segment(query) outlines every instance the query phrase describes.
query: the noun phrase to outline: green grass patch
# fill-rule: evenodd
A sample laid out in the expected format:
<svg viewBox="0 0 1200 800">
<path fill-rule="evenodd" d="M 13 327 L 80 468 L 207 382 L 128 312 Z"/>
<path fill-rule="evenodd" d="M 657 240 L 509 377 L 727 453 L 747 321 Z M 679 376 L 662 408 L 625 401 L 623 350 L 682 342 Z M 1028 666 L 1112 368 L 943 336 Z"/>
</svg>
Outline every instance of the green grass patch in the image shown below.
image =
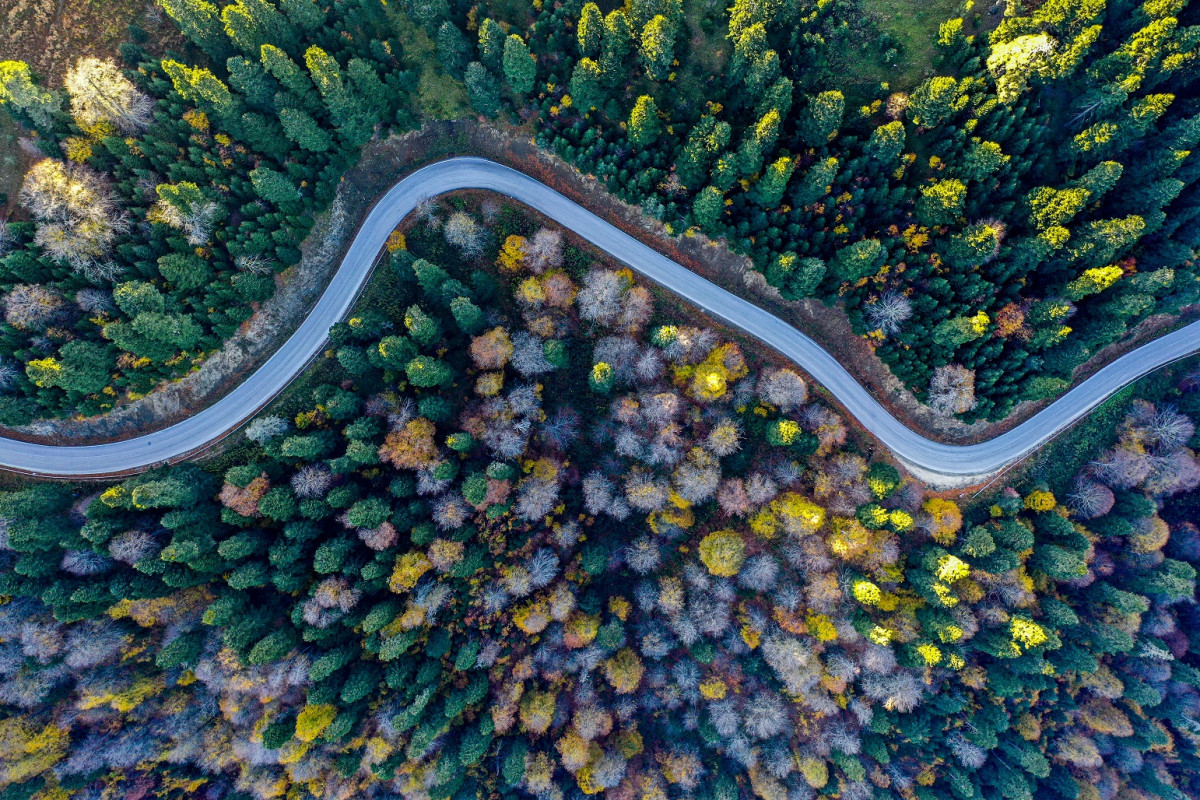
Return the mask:
<svg viewBox="0 0 1200 800">
<path fill-rule="evenodd" d="M 893 68 L 899 75 L 892 80 L 907 87 L 919 82 L 925 71 L 931 67 L 937 55 L 936 42 L 941 24 L 946 20 L 961 16 L 968 17 L 975 2 L 959 0 L 861 0 L 864 11 L 875 21 L 881 31 L 893 39 L 898 45 L 899 55 Z"/>
<path fill-rule="evenodd" d="M 1044 481 L 1057 494 L 1069 493 L 1075 477 L 1086 464 L 1096 458 L 1116 441 L 1116 429 L 1127 412 L 1133 400 L 1139 395 L 1138 384 L 1132 384 L 1117 392 L 1073 427 L 1045 446 L 1034 456 L 1028 469 L 1028 476 L 1037 481 Z"/>
<path fill-rule="evenodd" d="M 858 0 L 858 12 L 844 32 L 842 47 L 835 49 L 834 72 L 843 77 L 850 91 L 868 92 L 885 82 L 894 91 L 909 91 L 931 73 L 938 53 L 936 44 L 941 23 L 962 16 L 967 34 L 978 33 L 994 27 L 995 21 L 987 13 L 987 6 L 978 0 Z"/>
<path fill-rule="evenodd" d="M 451 120 L 469 117 L 472 113 L 464 84 L 441 69 L 435 42 L 424 30 L 405 13 L 394 5 L 389 5 L 386 10 L 401 47 L 401 58 L 406 68 L 419 74 L 417 91 L 413 101 L 416 112 L 421 118 L 439 120 Z"/>
<path fill-rule="evenodd" d="M 722 76 L 733 44 L 727 38 L 728 28 L 725 4 L 714 0 L 686 0 L 684 7 L 686 28 L 689 35 L 687 65 L 691 71 L 700 75 Z"/>
</svg>

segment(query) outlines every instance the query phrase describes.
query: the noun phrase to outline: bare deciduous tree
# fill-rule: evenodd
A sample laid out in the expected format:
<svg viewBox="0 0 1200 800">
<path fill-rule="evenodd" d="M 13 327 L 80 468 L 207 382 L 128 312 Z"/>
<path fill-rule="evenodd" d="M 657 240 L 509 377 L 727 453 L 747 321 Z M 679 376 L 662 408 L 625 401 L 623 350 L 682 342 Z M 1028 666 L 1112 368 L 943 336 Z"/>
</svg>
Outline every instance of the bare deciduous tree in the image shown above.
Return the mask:
<svg viewBox="0 0 1200 800">
<path fill-rule="evenodd" d="M 627 475 L 625 481 L 625 491 L 626 499 L 631 506 L 639 511 L 650 512 L 663 508 L 667 502 L 669 493 L 669 487 L 668 483 L 647 472 L 640 470 L 635 470 Z"/>
<path fill-rule="evenodd" d="M 1114 504 L 1115 500 L 1112 490 L 1101 483 L 1081 478 L 1076 481 L 1073 491 L 1067 497 L 1070 507 L 1078 514 L 1085 519 L 1091 519 L 1107 514 Z"/>
<path fill-rule="evenodd" d="M 902 294 L 895 292 L 886 292 L 878 298 L 867 304 L 864 315 L 869 325 L 887 335 L 894 335 L 900 332 L 903 323 L 911 317 L 913 310 L 911 301 Z"/>
<path fill-rule="evenodd" d="M 467 257 L 472 258 L 478 256 L 483 252 L 483 248 L 485 231 L 472 216 L 464 212 L 459 211 L 451 214 L 444 224 L 443 233 L 447 242 L 456 247 Z"/>
<path fill-rule="evenodd" d="M 721 420 L 711 431 L 706 440 L 706 445 L 711 452 L 720 457 L 731 456 L 741 448 L 741 437 L 742 433 L 740 424 L 735 420 L 727 418 Z"/>
<path fill-rule="evenodd" d="M 975 372 L 960 365 L 953 364 L 940 366 L 935 371 L 930 382 L 928 405 L 937 413 L 948 416 L 967 412 L 974 408 L 977 402 L 975 395 Z"/>
<path fill-rule="evenodd" d="M 625 287 L 623 279 L 614 271 L 602 269 L 592 269 L 585 278 L 583 287 L 576 297 L 580 315 L 586 320 L 606 324 L 612 323 L 621 311 L 621 300 Z"/>
<path fill-rule="evenodd" d="M 138 134 L 147 128 L 151 120 L 154 104 L 152 99 L 138 90 L 124 75 L 116 64 L 110 61 L 90 57 L 79 59 L 74 67 L 67 72 L 64 83 L 70 98 L 71 113 L 81 127 L 87 129 L 107 123 L 124 135 Z"/>
<path fill-rule="evenodd" d="M 525 265 L 533 272 L 539 274 L 562 266 L 563 260 L 563 235 L 561 231 L 543 228 L 538 230 L 528 242 L 525 249 Z"/>
<path fill-rule="evenodd" d="M 1113 488 L 1126 489 L 1136 486 L 1145 480 L 1150 471 L 1151 463 L 1147 453 L 1138 446 L 1136 450 L 1119 446 L 1110 450 L 1089 465 L 1093 474 Z"/>
<path fill-rule="evenodd" d="M 785 369 L 773 371 L 762 378 L 759 384 L 760 395 L 769 403 L 775 406 L 785 413 L 789 412 L 803 405 L 807 399 L 807 386 L 803 379 L 795 372 Z"/>
<path fill-rule="evenodd" d="M 66 304 L 62 296 L 54 288 L 36 284 L 21 284 L 14 287 L 4 298 L 4 314 L 6 322 L 19 329 L 30 331 L 43 331 L 61 319 L 66 308 Z"/>
<path fill-rule="evenodd" d="M 105 257 L 118 234 L 128 229 L 128 219 L 118 208 L 109 190 L 95 175 L 85 168 L 52 159 L 44 159 L 33 166 L 26 175 L 20 194 L 20 200 L 37 222 L 35 241 L 49 256 L 67 263 L 80 272 L 100 277 L 114 270 L 106 266 Z"/>
<path fill-rule="evenodd" d="M 617 323 L 620 330 L 630 334 L 636 334 L 642 330 L 649 320 L 654 310 L 652 298 L 648 290 L 640 286 L 634 286 L 625 294 Z"/>
</svg>

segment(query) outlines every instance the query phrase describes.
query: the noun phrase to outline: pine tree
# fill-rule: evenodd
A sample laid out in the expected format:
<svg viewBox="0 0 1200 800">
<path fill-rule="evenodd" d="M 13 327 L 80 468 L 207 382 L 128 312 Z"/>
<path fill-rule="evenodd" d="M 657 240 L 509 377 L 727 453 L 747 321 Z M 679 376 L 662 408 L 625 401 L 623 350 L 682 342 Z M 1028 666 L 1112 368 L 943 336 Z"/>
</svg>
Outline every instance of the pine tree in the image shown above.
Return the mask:
<svg viewBox="0 0 1200 800">
<path fill-rule="evenodd" d="M 346 88 L 338 62 L 317 46 L 311 46 L 305 53 L 305 60 L 312 81 L 320 93 L 331 116 L 337 124 L 340 132 L 353 142 L 360 144 L 369 138 L 371 126 L 359 100 Z"/>
<path fill-rule="evenodd" d="M 745 80 L 748 73 L 757 62 L 764 58 L 769 47 L 765 27 L 761 24 L 755 24 L 741 31 L 739 35 L 733 38 L 734 43 L 727 77 L 731 85 L 735 85 L 739 82 Z"/>
<path fill-rule="evenodd" d="M 798 299 L 815 295 L 818 287 L 824 278 L 827 270 L 826 264 L 819 258 L 811 257 L 800 259 L 793 270 L 790 282 L 783 296 L 787 299 Z"/>
<path fill-rule="evenodd" d="M 626 15 L 622 9 L 617 9 L 607 14 L 604 20 L 604 34 L 602 42 L 602 52 L 600 62 L 603 78 L 608 86 L 615 86 L 621 84 L 629 69 L 628 60 L 633 45 L 633 30 Z"/>
<path fill-rule="evenodd" d="M 675 25 L 664 16 L 660 14 L 653 17 L 643 28 L 640 39 L 642 60 L 648 76 L 657 81 L 666 80 L 671 72 L 674 55 L 676 31 Z"/>
<path fill-rule="evenodd" d="M 438 29 L 436 40 L 438 57 L 445 70 L 453 76 L 461 78 L 470 59 L 470 45 L 458 27 L 450 21 L 445 21 Z"/>
<path fill-rule="evenodd" d="M 682 0 L 631 0 L 624 6 L 634 29 L 643 28 L 654 16 L 663 15 L 673 27 L 677 28 L 683 18 Z"/>
<path fill-rule="evenodd" d="M 280 0 L 278 5 L 292 23 L 304 31 L 311 34 L 321 29 L 327 16 L 322 4 L 318 4 L 318 0 Z"/>
<path fill-rule="evenodd" d="M 695 222 L 701 229 L 712 230 L 715 223 L 724 210 L 724 193 L 716 187 L 708 186 L 697 195 L 693 203 L 692 215 Z"/>
<path fill-rule="evenodd" d="M 35 128 L 48 129 L 53 123 L 54 117 L 61 108 L 62 100 L 56 93 L 38 86 L 35 82 L 27 64 L 20 61 L 1 61 L 0 66 L 0 105 L 8 105 L 20 115 L 24 115 Z"/>
<path fill-rule="evenodd" d="M 288 138 L 304 149 L 316 153 L 322 153 L 328 151 L 332 145 L 332 140 L 328 132 L 308 114 L 299 109 L 291 108 L 283 108 L 279 113 L 279 119 Z"/>
<path fill-rule="evenodd" d="M 501 105 L 498 82 L 491 72 L 479 62 L 471 62 L 466 69 L 464 78 L 469 100 L 477 112 L 489 117 L 493 117 L 499 112 Z"/>
<path fill-rule="evenodd" d="M 964 89 L 954 78 L 940 76 L 925 80 L 911 95 L 907 111 L 912 121 L 923 127 L 932 128 L 939 126 L 967 105 L 969 98 Z"/>
<path fill-rule="evenodd" d="M 163 69 L 172 80 L 175 88 L 184 99 L 201 105 L 213 111 L 221 120 L 227 124 L 236 119 L 237 103 L 227 86 L 210 71 L 203 68 L 192 68 L 178 62 L 168 59 L 162 62 Z"/>
<path fill-rule="evenodd" d="M 410 382 L 415 386 L 425 388 L 448 385 L 454 379 L 454 371 L 444 361 L 428 356 L 419 356 L 406 365 L 406 373 Z"/>
<path fill-rule="evenodd" d="M 878 127 L 873 130 L 865 148 L 866 153 L 886 166 L 893 165 L 903 151 L 905 144 L 905 130 L 903 122 L 896 120 Z"/>
<path fill-rule="evenodd" d="M 441 337 L 441 330 L 437 320 L 424 312 L 419 305 L 412 305 L 406 310 L 404 320 L 405 326 L 413 340 L 420 346 L 428 346 Z"/>
<path fill-rule="evenodd" d="M 466 297 L 455 297 L 450 304 L 451 312 L 457 324 L 463 332 L 469 335 L 475 335 L 486 325 L 486 319 L 484 313 L 476 304 Z"/>
<path fill-rule="evenodd" d="M 970 180 L 983 181 L 993 175 L 1010 161 L 1011 157 L 1003 153 L 1001 146 L 997 142 L 985 141 L 975 138 L 961 162 L 960 172 L 963 178 Z"/>
<path fill-rule="evenodd" d="M 781 157 L 767 167 L 759 179 L 754 185 L 752 191 L 754 201 L 765 208 L 772 209 L 779 205 L 795 167 L 795 162 L 787 155 Z"/>
<path fill-rule="evenodd" d="M 259 54 L 262 45 L 270 43 L 286 51 L 295 50 L 300 42 L 295 29 L 273 4 L 265 0 L 236 0 L 224 8 L 220 14 L 224 29 L 230 40 L 244 52 L 252 56 Z"/>
<path fill-rule="evenodd" d="M 299 98 L 306 98 L 313 91 L 313 84 L 305 72 L 286 52 L 271 44 L 264 44 L 260 50 L 260 59 L 265 69 L 276 79 Z"/>
<path fill-rule="evenodd" d="M 358 101 L 366 116 L 377 122 L 384 120 L 386 114 L 397 105 L 393 94 L 381 78 L 373 61 L 355 58 L 347 63 L 346 76 L 351 93 Z"/>
<path fill-rule="evenodd" d="M 451 10 L 448 0 L 405 0 L 402 7 L 412 19 L 419 23 L 431 37 L 435 34 L 442 22 L 450 18 Z"/>
<path fill-rule="evenodd" d="M 590 58 L 595 58 L 600 55 L 604 28 L 604 17 L 599 7 L 593 2 L 588 2 L 583 7 L 577 29 L 577 40 L 580 56 Z"/>
<path fill-rule="evenodd" d="M 805 174 L 793 197 L 797 205 L 805 206 L 816 202 L 829 193 L 833 181 L 837 174 L 839 163 L 838 158 L 830 157 L 814 163 Z"/>
<path fill-rule="evenodd" d="M 506 37 L 500 25 L 489 17 L 481 21 L 478 32 L 478 49 L 480 62 L 494 74 L 500 74 L 503 70 L 503 59 Z"/>
<path fill-rule="evenodd" d="M 996 256 L 1000 246 L 1000 232 L 994 227 L 986 223 L 980 223 L 968 227 L 953 236 L 943 255 L 946 263 L 955 268 L 967 270 L 980 266 Z"/>
<path fill-rule="evenodd" d="M 845 108 L 845 100 L 841 91 L 825 91 L 810 99 L 801 116 L 798 126 L 798 131 L 803 142 L 812 148 L 825 145 L 835 136 L 841 123 Z"/>
<path fill-rule="evenodd" d="M 788 78 L 779 78 L 768 87 L 755 107 L 755 112 L 760 118 L 771 111 L 777 112 L 781 120 L 786 120 L 793 104 L 793 82 Z"/>
<path fill-rule="evenodd" d="M 743 31 L 734 41 L 734 51 L 728 78 L 731 85 L 740 84 L 750 97 L 763 97 L 771 87 L 781 79 L 781 68 L 778 53 L 768 47 L 766 31 L 761 24 L 755 24 Z"/>
<path fill-rule="evenodd" d="M 254 188 L 260 197 L 272 203 L 280 204 L 298 200 L 300 196 L 299 191 L 291 178 L 284 174 L 267 167 L 260 166 L 249 173 Z"/>
<path fill-rule="evenodd" d="M 630 115 L 627 127 L 628 136 L 631 142 L 638 147 L 646 147 L 652 145 L 659 137 L 661 128 L 658 116 L 657 106 L 653 98 L 648 95 L 643 95 L 638 98 Z"/>
<path fill-rule="evenodd" d="M 692 129 L 676 163 L 676 170 L 684 186 L 698 186 L 703 182 L 712 163 L 724 148 L 728 146 L 731 133 L 729 123 L 716 120 L 712 115 L 705 115 Z"/>
<path fill-rule="evenodd" d="M 966 196 L 966 186 L 958 179 L 949 179 L 936 182 L 923 188 L 921 196 L 916 205 L 917 218 L 923 225 L 934 226 L 949 224 L 962 214 Z"/>
<path fill-rule="evenodd" d="M 761 118 L 754 127 L 747 130 L 738 151 L 738 165 L 742 175 L 748 177 L 757 174 L 761 168 L 765 155 L 773 149 L 779 132 L 781 119 L 776 111 L 770 111 Z"/>
<path fill-rule="evenodd" d="M 524 40 L 515 34 L 510 34 L 505 40 L 503 52 L 503 68 L 505 77 L 511 90 L 519 96 L 527 95 L 534 87 L 536 71 L 536 63 Z"/>
<path fill-rule="evenodd" d="M 31 361 L 26 368 L 28 377 L 39 387 L 56 386 L 68 392 L 69 397 L 78 398 L 98 393 L 109 383 L 115 364 L 110 347 L 81 340 L 76 340 L 63 345 L 58 357 Z"/>
<path fill-rule="evenodd" d="M 590 58 L 582 58 L 576 64 L 569 83 L 569 91 L 574 105 L 582 114 L 600 104 L 603 99 L 603 90 L 601 84 L 601 71 L 598 63 Z"/>
<path fill-rule="evenodd" d="M 832 266 L 836 277 L 842 281 L 854 282 L 862 278 L 875 274 L 886 256 L 886 251 L 877 239 L 863 239 L 840 248 L 835 255 Z"/>
<path fill-rule="evenodd" d="M 1089 202 L 1097 202 L 1116 186 L 1124 172 L 1123 164 L 1113 161 L 1106 161 L 1098 164 L 1082 176 L 1076 182 L 1079 187 L 1087 191 Z"/>
<path fill-rule="evenodd" d="M 754 25 L 761 24 L 765 27 L 769 27 L 784 10 L 784 4 L 778 0 L 736 0 L 729 10 L 729 38 L 735 40 L 742 35 L 745 30 Z"/>
<path fill-rule="evenodd" d="M 230 85 L 246 103 L 257 110 L 266 111 L 274 111 L 274 97 L 279 89 L 278 83 L 267 73 L 260 63 L 241 56 L 229 58 L 226 63 Z"/>
<path fill-rule="evenodd" d="M 223 28 L 218 7 L 206 0 L 159 0 L 160 4 L 188 39 L 196 44 L 216 62 L 221 63 L 230 55 L 229 43 Z"/>
<path fill-rule="evenodd" d="M 189 291 L 206 285 L 211 277 L 211 268 L 206 261 L 193 253 L 170 253 L 159 258 L 157 263 L 159 271 L 168 283 L 179 290 Z"/>
</svg>

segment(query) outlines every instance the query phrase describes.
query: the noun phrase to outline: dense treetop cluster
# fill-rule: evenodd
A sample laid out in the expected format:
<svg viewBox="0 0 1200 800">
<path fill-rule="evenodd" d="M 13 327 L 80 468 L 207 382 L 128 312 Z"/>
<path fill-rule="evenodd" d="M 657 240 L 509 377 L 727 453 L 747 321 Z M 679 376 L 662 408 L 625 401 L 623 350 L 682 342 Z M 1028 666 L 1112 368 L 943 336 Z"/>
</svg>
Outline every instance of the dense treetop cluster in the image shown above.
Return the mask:
<svg viewBox="0 0 1200 800">
<path fill-rule="evenodd" d="M 1074 368 L 1153 313 L 1173 313 L 1196 300 L 1198 104 L 1196 7 L 1185 2 L 1007 3 L 997 29 L 969 36 L 962 18 L 942 24 L 932 76 L 916 85 L 849 89 L 833 67 L 859 12 L 854 4 L 795 1 L 735 2 L 727 11 L 688 12 L 671 0 L 632 0 L 605 15 L 594 3 L 541 7 L 529 43 L 545 81 L 534 89 L 538 141 L 586 170 L 677 233 L 694 226 L 747 254 L 784 297 L 843 301 L 854 326 L 898 376 L 940 413 L 1003 419 L 1018 400 L 1054 397 L 1067 386 Z"/>
<path fill-rule="evenodd" d="M 637 797 L 686 798 L 1184 798 L 1195 791 L 1200 689 L 1193 616 L 1200 533 L 1192 522 L 1200 477 L 1194 421 L 1200 402 L 1188 381 L 1132 406 L 1110 445 L 1066 485 L 1010 488 L 972 509 L 927 493 L 853 440 L 838 414 L 810 396 L 804 380 L 708 330 L 662 314 L 648 290 L 498 203 L 425 205 L 414 225 L 390 239 L 387 272 L 393 312 L 365 307 L 332 330 L 332 344 L 290 412 L 259 417 L 247 429 L 248 444 L 218 468 L 172 467 L 100 489 L 42 484 L 0 495 L 0 790 L 5 798 L 104 797 L 304 798 Z"/>
<path fill-rule="evenodd" d="M 21 62 L 0 62 L 0 102 L 31 129 L 46 156 L 27 173 L 19 196 L 20 220 L 0 225 L 0 286 L 4 290 L 0 350 L 0 424 L 12 425 L 70 410 L 94 415 L 185 374 L 218 349 L 275 289 L 274 275 L 295 264 L 314 217 L 332 201 L 342 175 L 375 132 L 402 131 L 414 124 L 407 99 L 411 81 L 383 3 L 341 4 L 334 14 L 310 0 L 234 3 L 220 13 L 206 2 L 164 3 L 200 50 L 177 58 L 152 59 L 140 45 L 131 42 L 122 48 L 127 69 L 95 58 L 84 58 L 66 75 L 64 91 L 44 90 Z"/>
</svg>

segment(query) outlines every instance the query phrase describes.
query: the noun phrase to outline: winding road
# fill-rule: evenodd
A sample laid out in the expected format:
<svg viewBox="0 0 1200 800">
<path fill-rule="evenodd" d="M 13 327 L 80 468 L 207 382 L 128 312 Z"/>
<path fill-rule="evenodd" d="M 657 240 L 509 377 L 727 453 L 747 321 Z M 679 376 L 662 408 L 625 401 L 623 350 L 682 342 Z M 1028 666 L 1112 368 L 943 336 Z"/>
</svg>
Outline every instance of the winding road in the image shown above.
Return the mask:
<svg viewBox="0 0 1200 800">
<path fill-rule="evenodd" d="M 661 254 L 533 178 L 487 159 L 460 157 L 434 163 L 400 180 L 369 212 L 330 285 L 295 333 L 257 370 L 223 398 L 181 422 L 149 434 L 101 445 L 57 446 L 0 438 L 0 466 L 38 476 L 91 477 L 133 472 L 188 456 L 235 430 L 287 386 L 326 345 L 328 329 L 348 312 L 391 230 L 423 200 L 455 190 L 482 189 L 502 193 L 546 215 L 616 259 L 713 316 L 750 334 L 791 360 L 828 389 L 845 408 L 919 477 L 937 485 L 969 485 L 989 477 L 1026 455 L 1089 412 L 1121 387 L 1161 366 L 1200 350 L 1200 321 L 1179 329 L 1118 358 L 1025 422 L 988 441 L 964 446 L 937 443 L 912 431 L 888 413 L 825 349 L 781 319 L 721 288 Z"/>
</svg>

